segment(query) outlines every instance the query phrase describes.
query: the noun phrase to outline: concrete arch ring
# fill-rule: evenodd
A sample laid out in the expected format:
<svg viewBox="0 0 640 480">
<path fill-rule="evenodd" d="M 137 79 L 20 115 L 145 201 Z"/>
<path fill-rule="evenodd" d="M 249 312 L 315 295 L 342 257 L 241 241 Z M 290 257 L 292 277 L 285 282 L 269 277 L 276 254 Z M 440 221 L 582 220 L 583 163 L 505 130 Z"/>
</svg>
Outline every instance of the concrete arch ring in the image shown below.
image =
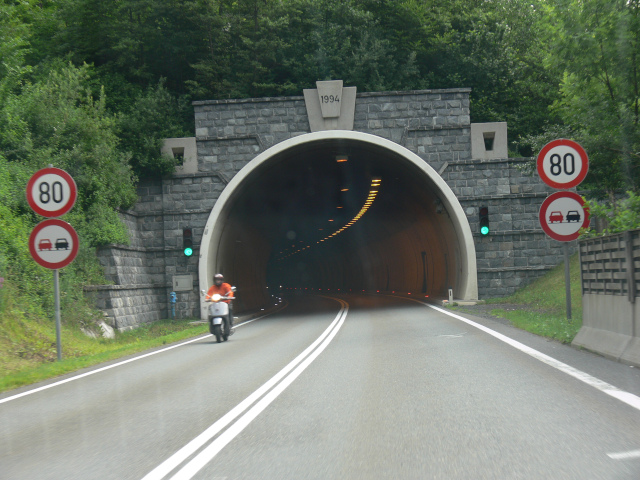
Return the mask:
<svg viewBox="0 0 640 480">
<path fill-rule="evenodd" d="M 207 284 L 216 271 L 215 258 L 219 247 L 223 222 L 228 214 L 235 193 L 254 170 L 290 149 L 309 143 L 330 141 L 331 140 L 360 142 L 374 146 L 398 156 L 415 165 L 434 184 L 443 203 L 450 215 L 456 233 L 460 255 L 461 279 L 456 297 L 466 300 L 476 300 L 478 295 L 477 268 L 475 246 L 471 229 L 463 209 L 455 194 L 439 174 L 426 162 L 416 154 L 404 147 L 384 138 L 361 132 L 338 130 L 330 130 L 301 135 L 281 142 L 259 154 L 239 171 L 226 186 L 215 204 L 207 220 L 201 241 L 198 267 L 199 283 L 202 287 Z M 206 318 L 206 308 L 203 302 L 201 308 L 202 318 Z"/>
</svg>

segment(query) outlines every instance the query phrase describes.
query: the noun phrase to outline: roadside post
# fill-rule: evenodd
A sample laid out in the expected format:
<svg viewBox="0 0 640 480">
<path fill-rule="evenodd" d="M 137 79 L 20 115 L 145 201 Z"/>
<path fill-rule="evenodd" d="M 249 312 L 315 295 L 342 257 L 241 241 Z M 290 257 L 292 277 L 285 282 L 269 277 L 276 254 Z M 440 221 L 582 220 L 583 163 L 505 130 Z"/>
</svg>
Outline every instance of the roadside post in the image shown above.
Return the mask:
<svg viewBox="0 0 640 480">
<path fill-rule="evenodd" d="M 171 314 L 171 319 L 174 320 L 175 320 L 175 305 L 177 301 L 177 296 L 175 292 L 173 290 L 170 294 Z"/>
<path fill-rule="evenodd" d="M 545 183 L 555 189 L 563 190 L 549 195 L 544 201 L 539 212 L 539 221 L 544 232 L 553 239 L 564 243 L 565 283 L 567 320 L 572 321 L 569 261 L 569 242 L 577 239 L 582 228 L 587 228 L 590 222 L 588 209 L 585 205 L 583 199 L 577 193 L 565 190 L 578 186 L 584 179 L 588 171 L 588 157 L 585 150 L 577 143 L 566 139 L 557 139 L 544 146 L 537 157 L 537 170 L 540 177 Z"/>
<path fill-rule="evenodd" d="M 56 218 L 70 211 L 74 205 L 77 198 L 77 187 L 72 177 L 66 172 L 60 169 L 51 166 L 37 171 L 29 180 L 26 191 L 27 201 L 36 214 L 49 218 L 36 225 L 30 235 L 29 240 L 29 250 L 34 260 L 43 267 L 53 270 L 53 277 L 55 304 L 56 340 L 57 348 L 57 360 L 61 361 L 61 325 L 60 312 L 59 269 L 70 264 L 77 256 L 79 245 L 79 240 L 76 232 L 70 224 Z"/>
</svg>

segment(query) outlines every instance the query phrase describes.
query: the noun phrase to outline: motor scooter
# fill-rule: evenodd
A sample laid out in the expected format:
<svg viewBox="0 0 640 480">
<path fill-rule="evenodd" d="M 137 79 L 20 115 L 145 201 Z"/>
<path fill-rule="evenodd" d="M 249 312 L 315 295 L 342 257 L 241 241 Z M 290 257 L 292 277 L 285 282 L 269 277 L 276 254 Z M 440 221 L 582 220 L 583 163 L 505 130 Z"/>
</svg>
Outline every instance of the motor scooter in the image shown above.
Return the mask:
<svg viewBox="0 0 640 480">
<path fill-rule="evenodd" d="M 234 333 L 234 329 L 230 329 L 231 321 L 229 303 L 225 302 L 226 299 L 232 301 L 236 298 L 234 297 L 223 296 L 219 294 L 214 294 L 209 299 L 205 299 L 205 302 L 211 303 L 208 307 L 208 318 L 209 330 L 216 338 L 217 343 L 228 340 L 228 337 Z M 205 290 L 201 290 L 202 295 L 206 294 Z M 235 291 L 235 287 L 232 287 L 233 291 Z"/>
</svg>

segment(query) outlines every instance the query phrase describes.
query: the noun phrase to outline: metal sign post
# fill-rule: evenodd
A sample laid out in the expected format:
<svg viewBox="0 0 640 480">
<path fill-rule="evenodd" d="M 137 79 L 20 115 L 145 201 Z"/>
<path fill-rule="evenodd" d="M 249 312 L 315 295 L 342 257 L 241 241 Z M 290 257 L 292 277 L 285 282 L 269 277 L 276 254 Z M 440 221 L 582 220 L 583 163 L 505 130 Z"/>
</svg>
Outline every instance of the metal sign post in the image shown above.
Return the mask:
<svg viewBox="0 0 640 480">
<path fill-rule="evenodd" d="M 55 309 L 56 336 L 57 356 L 57 360 L 61 361 L 62 352 L 61 341 L 61 329 L 60 306 L 59 281 L 59 273 L 58 269 L 54 269 L 54 287 Z"/>
<path fill-rule="evenodd" d="M 570 324 L 572 319 L 571 302 L 570 276 L 569 257 L 569 246 L 567 242 L 564 242 L 564 252 L 565 274 L 565 284 L 566 302 L 566 306 L 567 318 Z"/>
</svg>

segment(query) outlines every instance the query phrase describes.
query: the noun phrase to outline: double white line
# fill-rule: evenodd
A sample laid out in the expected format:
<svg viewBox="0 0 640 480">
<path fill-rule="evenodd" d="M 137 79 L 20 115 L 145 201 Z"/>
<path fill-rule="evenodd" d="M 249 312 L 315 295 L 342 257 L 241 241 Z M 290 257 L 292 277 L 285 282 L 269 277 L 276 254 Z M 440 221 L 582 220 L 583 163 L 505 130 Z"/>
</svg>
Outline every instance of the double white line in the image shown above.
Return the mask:
<svg viewBox="0 0 640 480">
<path fill-rule="evenodd" d="M 317 358 L 333 339 L 343 324 L 349 309 L 348 303 L 340 299 L 332 298 L 341 304 L 341 308 L 333 321 L 325 331 L 306 349 L 273 377 L 226 414 L 144 477 L 143 480 L 159 480 L 163 479 L 192 456 L 171 478 L 173 480 L 181 480 L 190 479 L 208 463 L 228 444 L 241 432 L 271 403 Z M 230 424 L 233 424 L 203 449 L 202 448 Z"/>
</svg>

